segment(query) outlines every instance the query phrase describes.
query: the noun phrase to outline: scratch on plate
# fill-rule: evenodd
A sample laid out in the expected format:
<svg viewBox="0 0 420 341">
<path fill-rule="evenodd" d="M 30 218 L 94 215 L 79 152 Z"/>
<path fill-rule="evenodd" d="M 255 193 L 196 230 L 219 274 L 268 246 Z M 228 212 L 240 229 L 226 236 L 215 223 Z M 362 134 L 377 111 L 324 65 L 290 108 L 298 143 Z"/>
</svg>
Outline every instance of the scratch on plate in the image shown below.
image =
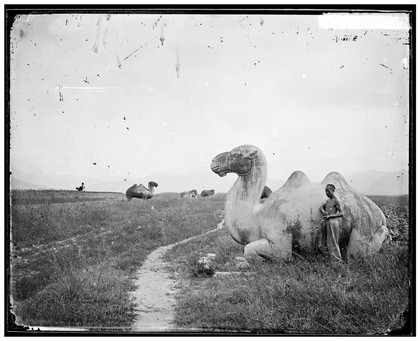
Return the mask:
<svg viewBox="0 0 420 341">
<path fill-rule="evenodd" d="M 147 41 L 147 43 L 141 46 L 131 53 L 131 54 L 124 58 L 124 62 L 126 60 L 138 51 L 144 47 L 149 43 Z"/>
<path fill-rule="evenodd" d="M 389 67 L 381 63 L 379 65 L 383 66 L 385 68 L 389 69 L 392 74 L 393 69 L 392 71 L 392 68 Z"/>
<path fill-rule="evenodd" d="M 179 57 L 179 53 L 180 52 L 176 51 L 176 68 L 177 78 L 179 78 L 180 72 L 180 66 L 181 68 Z"/>
</svg>

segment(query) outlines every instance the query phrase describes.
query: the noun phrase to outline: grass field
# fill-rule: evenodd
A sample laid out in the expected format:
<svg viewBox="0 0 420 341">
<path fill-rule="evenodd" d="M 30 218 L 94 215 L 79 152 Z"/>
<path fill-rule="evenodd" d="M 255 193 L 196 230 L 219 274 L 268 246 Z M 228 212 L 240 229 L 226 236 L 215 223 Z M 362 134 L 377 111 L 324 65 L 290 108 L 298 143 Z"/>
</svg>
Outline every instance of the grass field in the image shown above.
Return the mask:
<svg viewBox="0 0 420 341">
<path fill-rule="evenodd" d="M 128 203 L 124 194 L 65 191 L 13 191 L 11 215 L 12 219 L 12 275 L 11 289 L 14 311 L 20 323 L 30 325 L 128 328 L 134 319 L 134 304 L 128 293 L 133 290 L 133 275 L 150 252 L 158 247 L 179 241 L 215 228 L 220 219 L 225 200 L 219 194 L 212 198 L 180 199 L 177 193 L 160 194 L 148 201 L 134 200 Z M 253 262 L 247 271 L 254 272 L 251 276 L 206 277 L 197 274 L 197 259 L 208 252 L 216 253 L 215 266 L 217 271 L 236 271 L 234 257 L 242 255 L 242 247 L 234 242 L 224 229 L 172 249 L 165 257 L 181 278 L 176 314 L 176 323 L 183 328 L 201 328 L 209 330 L 243 331 L 275 333 L 369 334 L 385 332 L 389 328 L 398 328 L 404 322 L 399 318 L 409 301 L 408 289 L 412 271 L 408 249 L 408 206 L 406 197 L 373 197 L 386 215 L 395 242 L 378 255 L 365 259 L 350 260 L 346 265 L 334 266 L 320 257 L 298 258 L 283 266 L 268 262 Z"/>
<path fill-rule="evenodd" d="M 161 194 L 148 201 L 134 200 L 127 202 L 125 195 L 116 193 L 96 193 L 64 191 L 14 191 L 12 195 L 11 228 L 12 263 L 11 289 L 14 311 L 21 324 L 52 326 L 115 327 L 119 328 L 130 327 L 133 317 L 134 302 L 130 301 L 129 292 L 133 290 L 131 277 L 151 251 L 162 245 L 170 244 L 215 228 L 222 211 L 222 200 L 215 198 L 195 200 L 182 200 L 175 194 Z M 25 192 L 31 197 L 30 201 L 25 197 Z"/>
</svg>

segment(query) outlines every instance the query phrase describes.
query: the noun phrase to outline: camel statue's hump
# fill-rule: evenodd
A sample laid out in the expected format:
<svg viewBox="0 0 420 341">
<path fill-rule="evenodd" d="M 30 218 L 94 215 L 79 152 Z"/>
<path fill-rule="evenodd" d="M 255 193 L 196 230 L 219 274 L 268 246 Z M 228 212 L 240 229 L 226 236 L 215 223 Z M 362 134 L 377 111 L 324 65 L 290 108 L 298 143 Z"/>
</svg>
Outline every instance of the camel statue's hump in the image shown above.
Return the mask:
<svg viewBox="0 0 420 341">
<path fill-rule="evenodd" d="M 310 181 L 304 172 L 297 170 L 299 171 L 294 171 L 290 176 L 286 182 L 282 187 L 285 189 L 292 188 L 297 188 L 306 186 L 310 184 Z"/>
<path fill-rule="evenodd" d="M 336 172 L 330 172 L 324 179 L 322 182 L 323 185 L 332 184 L 334 184 L 334 186 L 340 185 L 344 187 L 349 186 L 345 179 L 344 178 L 340 173 Z"/>
<path fill-rule="evenodd" d="M 348 185 L 343 176 L 337 172 L 330 172 L 321 183 L 312 183 L 304 172 L 298 170 L 292 173 L 284 185 L 278 190 L 270 201 L 277 201 L 275 205 L 282 205 L 284 204 L 302 207 L 304 206 L 313 207 L 320 205 L 327 199 L 325 192 L 325 188 L 327 184 L 333 184 L 336 188 L 336 195 L 340 198 L 350 196 L 358 195 L 356 191 Z"/>
<path fill-rule="evenodd" d="M 311 183 L 305 173 L 301 171 L 294 171 L 289 177 L 283 186 L 269 197 L 267 203 L 273 202 L 274 206 L 293 205 L 300 203 L 304 205 L 308 204 L 311 206 L 313 202 L 320 203 L 323 199 L 325 195 L 323 188 L 319 185 Z M 304 198 L 306 200 L 301 200 Z"/>
<path fill-rule="evenodd" d="M 317 184 L 313 184 L 309 179 L 304 172 L 298 170 L 298 171 L 293 172 L 285 183 L 280 189 L 281 192 L 287 191 L 288 193 L 291 189 L 293 191 L 301 189 L 305 191 L 307 187 L 310 190 L 320 190 L 324 195 L 324 189 L 327 184 L 333 184 L 340 193 L 343 190 L 353 192 L 357 192 L 349 185 L 341 174 L 337 172 L 330 172 L 324 179 L 321 183 Z"/>
</svg>

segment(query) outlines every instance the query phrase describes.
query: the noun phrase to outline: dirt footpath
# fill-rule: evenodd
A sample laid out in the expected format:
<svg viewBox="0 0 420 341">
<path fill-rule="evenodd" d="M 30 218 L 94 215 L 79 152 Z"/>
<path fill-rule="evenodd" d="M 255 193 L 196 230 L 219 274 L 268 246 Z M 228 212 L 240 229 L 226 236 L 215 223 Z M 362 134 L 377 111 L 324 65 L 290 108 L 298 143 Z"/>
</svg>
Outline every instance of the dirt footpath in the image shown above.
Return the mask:
<svg viewBox="0 0 420 341">
<path fill-rule="evenodd" d="M 176 302 L 175 298 L 176 288 L 176 280 L 167 268 L 169 265 L 163 261 L 163 255 L 174 246 L 179 245 L 213 232 L 223 227 L 223 220 L 217 228 L 200 235 L 189 238 L 179 242 L 158 248 L 149 255 L 137 273 L 137 279 L 135 283 L 137 290 L 131 293 L 137 303 L 136 314 L 136 319 L 131 328 L 132 331 L 167 331 L 176 330 L 177 328 L 173 323 Z"/>
</svg>

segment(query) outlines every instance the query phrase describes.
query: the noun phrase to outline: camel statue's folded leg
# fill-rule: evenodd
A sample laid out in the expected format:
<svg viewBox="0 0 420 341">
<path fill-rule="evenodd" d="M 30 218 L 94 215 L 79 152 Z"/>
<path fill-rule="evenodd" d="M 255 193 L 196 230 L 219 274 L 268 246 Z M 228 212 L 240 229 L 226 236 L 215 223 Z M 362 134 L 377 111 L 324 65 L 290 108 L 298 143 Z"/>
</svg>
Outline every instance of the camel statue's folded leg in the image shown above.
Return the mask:
<svg viewBox="0 0 420 341">
<path fill-rule="evenodd" d="M 256 256 L 260 256 L 264 258 L 273 258 L 273 254 L 275 251 L 274 247 L 271 244 L 267 239 L 261 239 L 250 243 L 245 246 L 244 251 L 244 256 L 247 258 L 252 258 Z"/>
<path fill-rule="evenodd" d="M 364 255 L 378 252 L 386 241 L 389 239 L 389 232 L 388 228 L 384 225 L 382 225 L 376 230 L 372 236 L 368 237 L 362 235 L 358 229 L 353 229 L 351 233 L 347 250 L 348 254 L 351 255 L 361 254 Z"/>
<path fill-rule="evenodd" d="M 291 259 L 292 253 L 292 235 L 288 236 L 284 236 L 282 239 L 278 238 L 275 243 L 271 243 L 266 239 L 261 239 L 250 243 L 245 246 L 244 251 L 244 257 L 250 257 L 259 256 L 268 259 L 281 259 L 286 260 Z"/>
</svg>

